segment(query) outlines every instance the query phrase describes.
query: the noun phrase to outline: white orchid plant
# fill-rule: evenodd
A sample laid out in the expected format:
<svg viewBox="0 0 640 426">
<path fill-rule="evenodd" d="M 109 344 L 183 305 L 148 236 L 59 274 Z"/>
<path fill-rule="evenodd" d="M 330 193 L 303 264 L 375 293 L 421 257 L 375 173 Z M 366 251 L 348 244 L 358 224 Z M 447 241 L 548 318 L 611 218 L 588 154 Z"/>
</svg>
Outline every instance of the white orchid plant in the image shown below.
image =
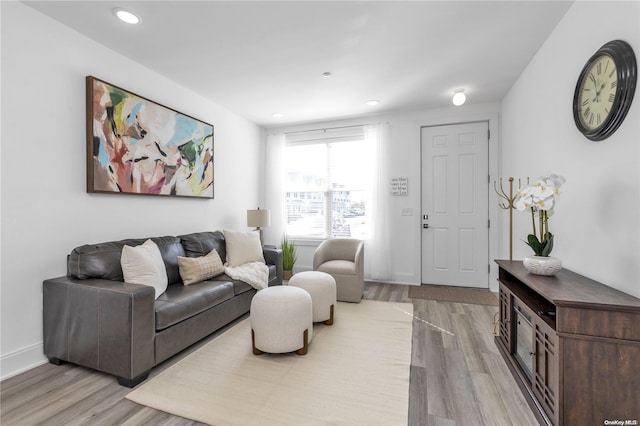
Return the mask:
<svg viewBox="0 0 640 426">
<path fill-rule="evenodd" d="M 549 217 L 553 215 L 556 199 L 559 194 L 559 189 L 567 180 L 563 177 L 555 174 L 551 174 L 540 178 L 533 183 L 517 191 L 513 204 L 516 209 L 522 211 L 531 210 L 532 219 L 533 233 L 528 235 L 526 243 L 531 247 L 537 256 L 548 257 L 553 249 L 553 235 L 549 230 Z M 539 229 L 536 229 L 536 214 L 538 217 Z"/>
</svg>

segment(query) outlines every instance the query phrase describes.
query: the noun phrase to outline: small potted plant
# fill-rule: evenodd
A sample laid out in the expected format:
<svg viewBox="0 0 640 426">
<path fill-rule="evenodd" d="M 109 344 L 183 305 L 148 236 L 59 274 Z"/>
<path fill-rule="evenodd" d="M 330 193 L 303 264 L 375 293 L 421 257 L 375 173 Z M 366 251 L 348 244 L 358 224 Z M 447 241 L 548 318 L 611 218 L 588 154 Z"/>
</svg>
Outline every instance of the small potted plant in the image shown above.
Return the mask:
<svg viewBox="0 0 640 426">
<path fill-rule="evenodd" d="M 518 190 L 513 206 L 520 211 L 530 210 L 532 218 L 532 234 L 528 235 L 526 243 L 534 251 L 535 255 L 524 259 L 522 264 L 529 272 L 539 275 L 554 275 L 563 267 L 560 259 L 550 256 L 553 246 L 554 236 L 549 230 L 549 218 L 553 213 L 560 186 L 567 181 L 564 177 L 553 174 L 541 178 L 522 189 Z M 536 215 L 539 225 L 536 229 Z"/>
<path fill-rule="evenodd" d="M 283 253 L 283 262 L 284 276 L 284 280 L 289 280 L 293 274 L 293 268 L 297 259 L 296 248 L 294 244 L 290 242 L 285 234 L 282 240 L 281 246 Z"/>
</svg>

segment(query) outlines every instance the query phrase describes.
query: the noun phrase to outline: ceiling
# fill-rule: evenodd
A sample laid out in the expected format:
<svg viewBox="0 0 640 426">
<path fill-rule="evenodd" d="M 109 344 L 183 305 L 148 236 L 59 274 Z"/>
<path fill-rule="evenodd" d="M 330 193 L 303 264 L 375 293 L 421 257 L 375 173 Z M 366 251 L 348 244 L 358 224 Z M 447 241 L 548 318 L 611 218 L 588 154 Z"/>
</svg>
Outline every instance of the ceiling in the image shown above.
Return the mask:
<svg viewBox="0 0 640 426">
<path fill-rule="evenodd" d="M 447 107 L 456 89 L 465 89 L 468 104 L 500 101 L 572 4 L 563 1 L 129 1 L 23 1 L 28 5 L 94 40 L 263 127 L 276 127 L 296 123 L 345 118 L 367 114 Z M 126 8 L 140 16 L 143 22 L 132 26 L 116 19 L 113 12 L 116 7 Z M 372 98 L 381 103 L 374 107 L 365 104 Z M 331 78 L 322 77 L 326 71 L 333 73 Z M 273 118 L 273 113 L 283 114 L 282 118 Z"/>
</svg>

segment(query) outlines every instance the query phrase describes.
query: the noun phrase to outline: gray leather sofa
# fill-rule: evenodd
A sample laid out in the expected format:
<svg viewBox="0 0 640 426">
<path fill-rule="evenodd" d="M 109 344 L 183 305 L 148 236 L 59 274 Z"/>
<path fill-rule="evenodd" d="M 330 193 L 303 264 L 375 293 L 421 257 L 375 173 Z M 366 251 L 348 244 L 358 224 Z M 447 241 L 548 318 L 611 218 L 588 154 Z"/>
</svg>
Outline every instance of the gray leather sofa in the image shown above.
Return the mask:
<svg viewBox="0 0 640 426">
<path fill-rule="evenodd" d="M 68 257 L 66 276 L 48 279 L 43 282 L 43 305 L 44 353 L 53 364 L 69 362 L 115 375 L 121 385 L 132 387 L 145 380 L 152 368 L 249 311 L 251 300 L 256 291 L 243 281 L 235 281 L 224 274 L 202 282 L 184 286 L 180 277 L 177 256 L 197 257 L 206 255 L 215 248 L 222 259 L 226 259 L 226 247 L 223 232 L 218 231 L 176 236 L 168 236 L 151 238 L 159 248 L 166 267 L 169 284 L 166 291 L 155 301 L 154 287 L 125 283 L 120 263 L 123 245 L 137 246 L 148 238 L 116 241 L 81 246 L 74 249 Z M 282 285 L 282 250 L 267 246 L 264 250 L 264 256 L 269 269 L 269 286 Z"/>
</svg>

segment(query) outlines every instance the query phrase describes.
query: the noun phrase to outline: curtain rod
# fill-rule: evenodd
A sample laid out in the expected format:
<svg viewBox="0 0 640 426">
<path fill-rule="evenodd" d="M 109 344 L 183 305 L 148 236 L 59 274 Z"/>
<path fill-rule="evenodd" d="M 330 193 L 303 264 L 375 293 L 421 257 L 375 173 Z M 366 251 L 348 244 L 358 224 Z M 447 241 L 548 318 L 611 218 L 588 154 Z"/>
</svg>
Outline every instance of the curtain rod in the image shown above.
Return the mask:
<svg viewBox="0 0 640 426">
<path fill-rule="evenodd" d="M 368 124 L 359 124 L 361 125 L 356 125 L 342 126 L 325 128 L 313 129 L 297 131 L 286 132 L 284 133 L 285 135 L 292 134 L 302 133 L 322 131 L 326 132 L 328 130 L 344 129 L 349 128 L 359 127 L 363 127 Z"/>
</svg>

